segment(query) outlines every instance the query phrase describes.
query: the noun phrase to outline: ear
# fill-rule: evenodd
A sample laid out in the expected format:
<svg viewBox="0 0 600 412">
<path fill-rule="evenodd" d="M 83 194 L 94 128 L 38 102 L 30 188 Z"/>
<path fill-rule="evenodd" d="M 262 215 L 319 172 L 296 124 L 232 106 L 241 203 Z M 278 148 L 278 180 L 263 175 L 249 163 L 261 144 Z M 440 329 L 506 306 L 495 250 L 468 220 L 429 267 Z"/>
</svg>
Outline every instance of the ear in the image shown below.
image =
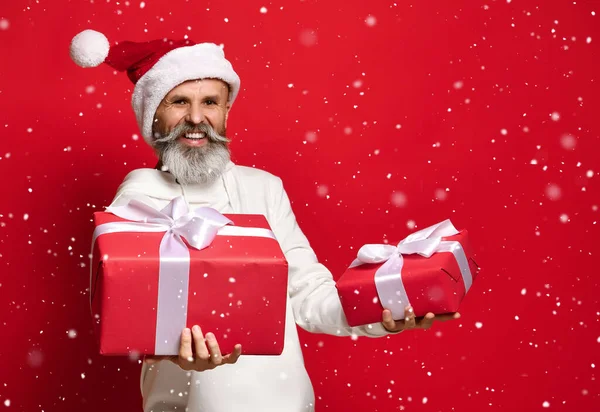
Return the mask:
<svg viewBox="0 0 600 412">
<path fill-rule="evenodd" d="M 227 126 L 227 122 L 229 111 L 231 106 L 229 102 L 226 106 L 225 118 L 224 123 L 225 129 Z"/>
</svg>

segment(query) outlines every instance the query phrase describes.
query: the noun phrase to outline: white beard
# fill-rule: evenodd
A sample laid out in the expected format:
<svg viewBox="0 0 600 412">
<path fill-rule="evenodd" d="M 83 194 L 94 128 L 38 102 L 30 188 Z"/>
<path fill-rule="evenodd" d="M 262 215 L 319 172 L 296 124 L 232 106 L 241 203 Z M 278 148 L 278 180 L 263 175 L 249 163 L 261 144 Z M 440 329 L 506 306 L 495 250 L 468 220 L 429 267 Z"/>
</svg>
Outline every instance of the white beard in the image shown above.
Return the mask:
<svg viewBox="0 0 600 412">
<path fill-rule="evenodd" d="M 215 132 L 213 128 L 204 124 L 194 127 L 183 124 L 174 129 L 169 135 L 155 140 L 153 146 L 158 150 L 163 166 L 163 171 L 169 171 L 177 180 L 181 184 L 193 184 L 198 183 L 211 184 L 222 175 L 230 159 L 230 152 L 227 144 L 229 140 Z M 178 142 L 177 138 L 185 132 L 194 130 L 205 132 L 207 141 L 202 147 L 191 147 Z"/>
</svg>

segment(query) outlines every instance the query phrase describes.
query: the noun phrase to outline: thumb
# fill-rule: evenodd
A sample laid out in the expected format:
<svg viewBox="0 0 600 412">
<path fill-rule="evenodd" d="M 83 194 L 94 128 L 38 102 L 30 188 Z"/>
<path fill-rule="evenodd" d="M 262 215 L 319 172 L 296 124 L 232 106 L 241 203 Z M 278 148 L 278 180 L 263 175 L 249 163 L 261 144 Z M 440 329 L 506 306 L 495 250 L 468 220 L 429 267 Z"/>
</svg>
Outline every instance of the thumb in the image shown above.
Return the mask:
<svg viewBox="0 0 600 412">
<path fill-rule="evenodd" d="M 151 365 L 160 362 L 164 358 L 160 356 L 145 356 L 144 358 L 144 362 L 147 364 Z"/>
</svg>

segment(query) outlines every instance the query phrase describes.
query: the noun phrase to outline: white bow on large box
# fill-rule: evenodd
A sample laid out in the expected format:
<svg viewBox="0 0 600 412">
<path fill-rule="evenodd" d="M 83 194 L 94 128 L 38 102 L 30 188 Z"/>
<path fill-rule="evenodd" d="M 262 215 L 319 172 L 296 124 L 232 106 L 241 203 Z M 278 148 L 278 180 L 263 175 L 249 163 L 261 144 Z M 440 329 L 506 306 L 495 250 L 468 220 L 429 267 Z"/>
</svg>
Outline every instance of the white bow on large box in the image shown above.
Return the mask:
<svg viewBox="0 0 600 412">
<path fill-rule="evenodd" d="M 105 211 L 132 222 L 114 222 L 102 224 L 95 228 L 92 243 L 92 255 L 97 237 L 106 234 L 124 232 L 165 232 L 160 244 L 159 254 L 160 258 L 155 348 L 154 355 L 173 355 L 178 353 L 179 340 L 182 330 L 186 327 L 187 313 L 187 303 L 190 267 L 190 257 L 189 250 L 183 238 L 194 248 L 200 250 L 209 246 L 217 235 L 232 236 L 246 236 L 276 238 L 271 230 L 263 228 L 252 228 L 233 226 L 233 222 L 213 208 L 203 207 L 190 211 L 185 199 L 181 196 L 174 199 L 163 209 L 159 211 L 136 199 L 130 200 L 125 206 L 109 207 Z M 90 305 L 92 296 L 93 266 L 90 281 Z"/>
<path fill-rule="evenodd" d="M 396 246 L 384 244 L 366 244 L 359 249 L 357 258 L 351 263 L 350 268 L 369 263 L 373 264 L 386 262 L 377 269 L 374 279 L 379 299 L 383 307 L 391 310 L 393 319 L 397 320 L 404 319 L 405 306 L 411 305 L 403 283 L 401 273 L 404 262 L 403 255 L 418 254 L 424 257 L 428 258 L 435 253 L 446 252 L 451 252 L 455 257 L 461 272 L 467 292 L 472 284 L 472 276 L 466 255 L 461 244 L 457 241 L 443 241 L 442 237 L 452 236 L 459 233 L 448 219 L 411 234 L 404 239 Z"/>
</svg>

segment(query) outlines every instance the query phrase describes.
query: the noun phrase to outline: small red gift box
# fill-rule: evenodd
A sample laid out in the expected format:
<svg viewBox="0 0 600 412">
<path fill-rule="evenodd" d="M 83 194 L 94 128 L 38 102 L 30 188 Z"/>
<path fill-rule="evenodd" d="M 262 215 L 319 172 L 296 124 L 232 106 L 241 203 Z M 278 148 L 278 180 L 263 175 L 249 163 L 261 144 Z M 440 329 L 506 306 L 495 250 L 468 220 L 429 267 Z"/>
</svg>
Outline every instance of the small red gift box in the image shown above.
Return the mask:
<svg viewBox="0 0 600 412">
<path fill-rule="evenodd" d="M 357 258 L 337 281 L 338 292 L 349 326 L 356 326 L 381 322 L 383 308 L 390 309 L 395 320 L 404 319 L 404 308 L 410 304 L 413 308 L 416 317 L 423 316 L 430 311 L 436 314 L 456 312 L 460 304 L 478 272 L 479 268 L 473 259 L 473 253 L 467 230 L 458 231 L 447 220 L 410 235 L 396 246 L 388 245 L 366 245 L 361 248 Z"/>
<path fill-rule="evenodd" d="M 184 225 L 194 212 L 177 217 L 168 216 L 167 223 L 173 230 L 160 230 L 160 221 L 164 227 L 165 215 L 178 208 L 188 209 L 182 198 L 177 198 L 161 212 L 150 210 L 140 203 L 136 204 L 137 212 L 129 215 L 138 217 L 138 224 L 109 212 L 96 212 L 92 217 L 96 228 L 94 236 L 91 273 L 91 306 L 101 354 L 108 355 L 152 354 L 157 355 L 178 355 L 181 331 L 185 327 L 200 326 L 204 334 L 213 332 L 223 354 L 232 353 L 235 344 L 241 344 L 243 353 L 257 355 L 279 355 L 283 351 L 287 290 L 288 264 L 263 215 L 221 215 L 212 208 L 209 213 L 217 213 L 218 219 L 231 220 L 234 224 L 211 229 L 212 219 L 195 218 L 196 230 Z M 197 249 L 189 244 L 198 241 L 197 237 L 212 231 L 214 237 Z M 139 219 L 140 206 L 148 216 Z M 173 233 L 179 231 L 183 236 L 178 238 Z"/>
</svg>

